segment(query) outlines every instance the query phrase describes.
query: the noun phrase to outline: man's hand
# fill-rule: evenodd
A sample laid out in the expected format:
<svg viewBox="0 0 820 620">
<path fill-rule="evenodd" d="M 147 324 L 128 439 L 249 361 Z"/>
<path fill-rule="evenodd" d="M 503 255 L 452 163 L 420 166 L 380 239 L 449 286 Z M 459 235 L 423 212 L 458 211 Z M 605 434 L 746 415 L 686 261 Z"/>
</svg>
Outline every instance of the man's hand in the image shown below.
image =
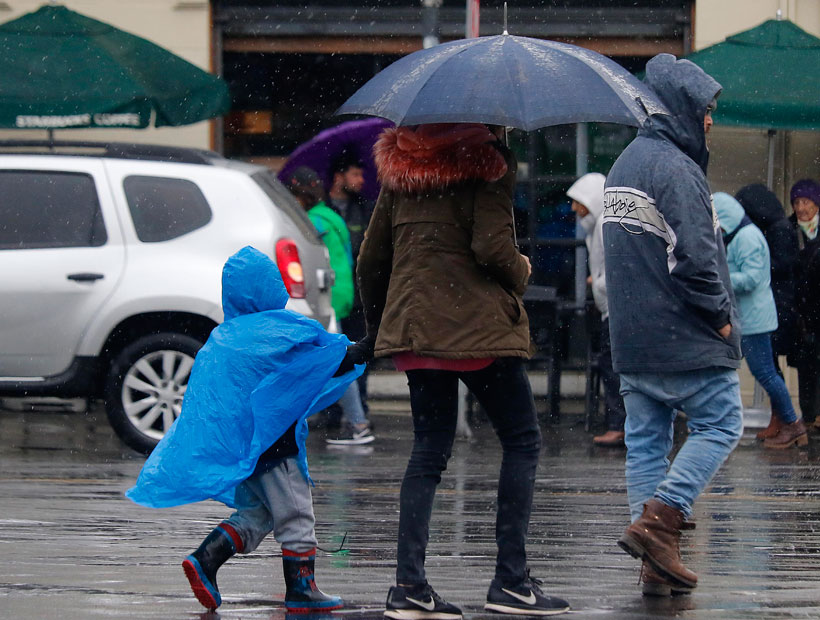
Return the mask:
<svg viewBox="0 0 820 620">
<path fill-rule="evenodd" d="M 521 254 L 524 259 L 526 263 L 528 271 L 527 275 L 527 279 L 528 281 L 532 273 L 532 269 L 531 264 L 529 258 L 525 255 Z"/>
<path fill-rule="evenodd" d="M 726 324 L 726 325 L 719 329 L 718 332 L 721 336 L 723 339 L 728 340 L 730 335 L 732 331 L 732 327 L 731 324 Z"/>
</svg>

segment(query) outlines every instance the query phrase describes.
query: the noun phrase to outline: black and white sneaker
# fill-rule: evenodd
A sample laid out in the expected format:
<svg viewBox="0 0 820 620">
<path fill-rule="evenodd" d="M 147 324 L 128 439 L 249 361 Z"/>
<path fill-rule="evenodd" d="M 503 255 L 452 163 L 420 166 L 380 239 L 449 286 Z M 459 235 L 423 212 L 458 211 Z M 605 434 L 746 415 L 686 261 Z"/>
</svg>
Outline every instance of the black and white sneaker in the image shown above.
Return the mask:
<svg viewBox="0 0 820 620">
<path fill-rule="evenodd" d="M 374 441 L 376 437 L 372 434 L 369 423 L 364 429 L 357 429 L 353 424 L 345 424 L 342 432 L 335 437 L 330 437 L 326 438 L 326 442 L 331 445 L 362 445 L 370 443 Z"/>
<path fill-rule="evenodd" d="M 462 613 L 459 608 L 443 600 L 433 589 L 430 585 L 426 584 L 409 587 L 394 586 L 389 589 L 384 616 L 398 620 L 457 620 L 462 618 Z"/>
<path fill-rule="evenodd" d="M 557 597 L 545 595 L 540 588 L 541 581 L 530 577 L 529 573 L 526 579 L 514 586 L 505 586 L 495 578 L 489 588 L 485 610 L 506 614 L 527 615 L 557 615 L 569 611 L 570 607 L 567 601 Z"/>
</svg>

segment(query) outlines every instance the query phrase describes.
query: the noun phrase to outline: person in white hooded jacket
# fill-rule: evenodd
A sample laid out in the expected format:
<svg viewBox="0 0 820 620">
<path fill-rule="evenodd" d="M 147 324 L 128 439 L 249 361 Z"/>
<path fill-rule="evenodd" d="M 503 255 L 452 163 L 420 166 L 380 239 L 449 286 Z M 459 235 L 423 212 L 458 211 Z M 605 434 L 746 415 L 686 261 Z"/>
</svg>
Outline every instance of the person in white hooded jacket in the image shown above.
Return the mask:
<svg viewBox="0 0 820 620">
<path fill-rule="evenodd" d="M 585 232 L 585 243 L 588 251 L 589 277 L 595 304 L 602 316 L 599 365 L 605 393 L 605 415 L 606 433 L 593 437 L 593 444 L 604 446 L 622 446 L 624 442 L 624 426 L 626 415 L 624 404 L 619 392 L 620 386 L 619 379 L 613 370 L 612 363 L 609 329 L 609 321 L 602 228 L 603 221 L 601 217 L 603 211 L 604 199 L 605 175 L 598 173 L 588 173 L 577 179 L 566 193 L 572 200 L 572 209 L 579 218 L 579 222 Z"/>
</svg>

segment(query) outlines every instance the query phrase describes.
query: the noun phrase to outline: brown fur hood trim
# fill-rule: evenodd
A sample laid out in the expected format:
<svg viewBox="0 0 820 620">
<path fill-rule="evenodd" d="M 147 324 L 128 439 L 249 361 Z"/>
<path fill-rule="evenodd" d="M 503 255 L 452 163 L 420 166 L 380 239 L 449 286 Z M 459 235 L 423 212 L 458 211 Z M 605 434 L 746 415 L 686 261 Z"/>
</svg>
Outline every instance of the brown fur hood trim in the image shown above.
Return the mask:
<svg viewBox="0 0 820 620">
<path fill-rule="evenodd" d="M 383 132 L 374 146 L 374 156 L 381 183 L 389 189 L 411 194 L 422 193 L 470 180 L 497 181 L 508 171 L 503 154 L 493 144 L 498 141 L 485 125 L 474 124 L 442 123 L 390 128 Z"/>
</svg>

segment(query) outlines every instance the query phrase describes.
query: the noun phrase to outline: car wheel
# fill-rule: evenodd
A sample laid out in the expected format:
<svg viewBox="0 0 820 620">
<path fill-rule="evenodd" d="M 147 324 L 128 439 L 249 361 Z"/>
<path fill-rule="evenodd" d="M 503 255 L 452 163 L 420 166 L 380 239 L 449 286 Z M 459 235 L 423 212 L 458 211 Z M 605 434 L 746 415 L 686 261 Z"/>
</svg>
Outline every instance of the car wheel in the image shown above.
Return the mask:
<svg viewBox="0 0 820 620">
<path fill-rule="evenodd" d="M 200 341 L 185 335 L 170 333 L 162 333 L 142 337 L 123 349 L 113 361 L 106 382 L 105 395 L 106 411 L 111 425 L 119 437 L 129 446 L 139 452 L 148 454 L 162 438 L 179 415 L 195 355 L 202 345 Z"/>
</svg>

